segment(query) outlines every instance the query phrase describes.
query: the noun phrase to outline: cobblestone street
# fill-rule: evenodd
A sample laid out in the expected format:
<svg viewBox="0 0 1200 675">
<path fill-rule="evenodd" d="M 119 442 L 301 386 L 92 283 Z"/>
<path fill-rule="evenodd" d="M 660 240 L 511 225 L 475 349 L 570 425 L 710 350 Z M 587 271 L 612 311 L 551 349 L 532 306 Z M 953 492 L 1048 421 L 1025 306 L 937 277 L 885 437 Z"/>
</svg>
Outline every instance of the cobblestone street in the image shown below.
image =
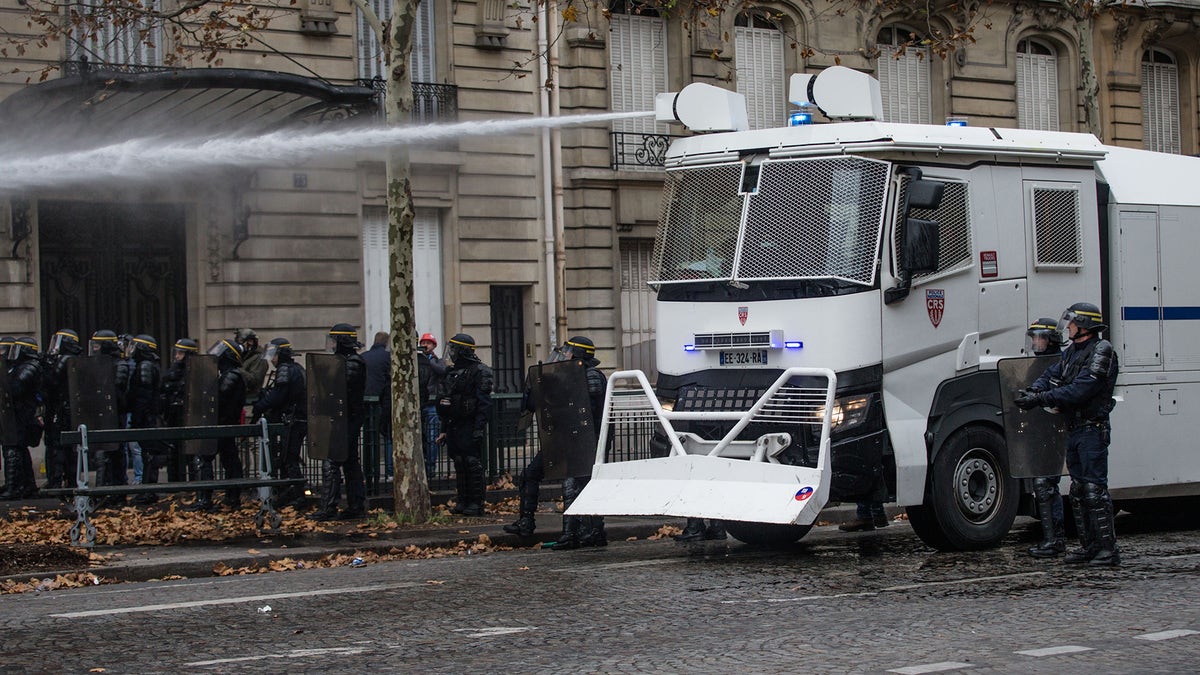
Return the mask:
<svg viewBox="0 0 1200 675">
<path fill-rule="evenodd" d="M 1191 672 L 1200 660 L 1200 541 L 1192 530 L 1147 532 L 1145 525 L 1125 515 L 1119 520 L 1125 565 L 1117 570 L 1078 569 L 1025 556 L 1034 528 L 1017 527 L 1000 549 L 971 553 L 935 553 L 922 545 L 905 522 L 873 533 L 843 534 L 834 527 L 819 527 L 790 551 L 763 551 L 728 542 L 682 545 L 669 540 L 614 542 L 605 549 L 557 552 L 524 549 L 496 554 L 251 576 L 152 582 L 0 597 L 0 630 L 4 636 L 0 667 L 5 672 L 79 672 L 101 667 L 107 672 L 239 671 L 568 672 L 935 672 L 968 668 L 972 672 Z"/>
</svg>

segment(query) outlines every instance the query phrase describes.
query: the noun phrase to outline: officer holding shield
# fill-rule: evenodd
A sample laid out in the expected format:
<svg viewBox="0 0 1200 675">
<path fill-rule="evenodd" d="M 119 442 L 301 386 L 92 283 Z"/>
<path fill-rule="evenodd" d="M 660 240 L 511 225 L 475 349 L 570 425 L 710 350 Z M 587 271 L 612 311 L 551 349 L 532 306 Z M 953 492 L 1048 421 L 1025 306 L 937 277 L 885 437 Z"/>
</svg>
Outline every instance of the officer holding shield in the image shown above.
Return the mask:
<svg viewBox="0 0 1200 675">
<path fill-rule="evenodd" d="M 76 451 L 74 445 L 59 443 L 59 432 L 73 430 L 68 392 L 68 360 L 83 353 L 83 349 L 76 331 L 64 328 L 56 332 L 51 341 L 44 365 L 45 417 L 46 423 L 45 443 L 46 453 L 47 488 L 76 487 Z"/>
<path fill-rule="evenodd" d="M 1059 490 L 1060 476 L 1045 476 L 1035 478 L 1033 484 L 1038 513 L 1044 537 L 1040 543 L 1027 549 L 1030 556 L 1041 558 L 1055 557 L 1065 551 L 1065 527 L 1062 500 Z M 1061 353 L 1062 335 L 1058 330 L 1056 322 L 1049 318 L 1039 318 L 1031 324 L 1026 334 L 1026 352 L 1036 356 L 1057 355 Z"/>
<path fill-rule="evenodd" d="M 321 507 L 313 516 L 314 520 L 324 521 L 336 519 L 344 520 L 361 518 L 366 515 L 366 495 L 365 478 L 360 459 L 359 436 L 366 414 L 364 395 L 366 384 L 366 364 L 357 351 L 363 346 L 357 339 L 357 329 L 350 324 L 340 323 L 333 326 L 327 335 L 326 350 L 344 361 L 344 384 L 347 425 L 346 445 L 344 459 L 326 458 L 324 466 Z M 347 509 L 338 513 L 343 476 L 346 484 Z"/>
<path fill-rule="evenodd" d="M 1020 392 L 1013 402 L 1024 410 L 1039 407 L 1055 408 L 1068 417 L 1067 465 L 1071 478 L 1070 497 L 1082 547 L 1066 555 L 1064 563 L 1118 566 L 1120 561 L 1113 518 L 1113 506 L 1108 490 L 1108 449 L 1111 433 L 1109 415 L 1115 403 L 1112 397 L 1118 372 L 1118 359 L 1110 342 L 1099 337 L 1106 327 L 1097 305 L 1082 302 L 1071 305 L 1060 318 L 1058 328 L 1066 334 L 1071 343 L 1058 361 L 1052 365 L 1026 390 Z"/>
<path fill-rule="evenodd" d="M 255 418 L 264 416 L 271 422 L 285 425 L 281 445 L 281 462 L 277 470 L 283 478 L 302 478 L 301 463 L 301 450 L 307 429 L 306 405 L 307 397 L 305 369 L 294 361 L 292 344 L 285 338 L 275 338 L 269 344 L 266 351 L 266 358 L 276 369 L 252 409 Z M 290 486 L 277 500 L 281 506 L 292 506 L 298 510 L 307 506 L 303 486 Z"/>
<path fill-rule="evenodd" d="M 42 378 L 42 365 L 39 358 L 39 347 L 35 338 L 28 336 L 23 336 L 15 339 L 7 357 L 10 368 L 7 379 L 8 385 L 8 398 L 12 411 L 7 421 L 15 422 L 15 428 L 4 432 L 3 456 L 6 485 L 0 496 L 0 500 L 14 500 L 35 496 L 38 490 L 35 483 L 30 447 L 38 445 L 41 441 L 43 427 L 37 416 L 38 397 Z"/>
</svg>

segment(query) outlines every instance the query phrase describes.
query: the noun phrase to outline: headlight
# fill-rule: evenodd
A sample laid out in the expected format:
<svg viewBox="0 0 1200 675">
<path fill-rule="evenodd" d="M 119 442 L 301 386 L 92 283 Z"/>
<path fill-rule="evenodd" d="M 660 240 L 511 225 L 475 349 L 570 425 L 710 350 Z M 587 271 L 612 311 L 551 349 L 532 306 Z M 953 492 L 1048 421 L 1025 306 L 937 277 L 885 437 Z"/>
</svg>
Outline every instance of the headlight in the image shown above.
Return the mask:
<svg viewBox="0 0 1200 675">
<path fill-rule="evenodd" d="M 835 398 L 831 414 L 831 432 L 848 430 L 863 424 L 867 419 L 870 408 L 871 395 L 854 395 Z M 824 411 L 823 407 L 818 410 L 818 415 L 823 416 Z"/>
</svg>

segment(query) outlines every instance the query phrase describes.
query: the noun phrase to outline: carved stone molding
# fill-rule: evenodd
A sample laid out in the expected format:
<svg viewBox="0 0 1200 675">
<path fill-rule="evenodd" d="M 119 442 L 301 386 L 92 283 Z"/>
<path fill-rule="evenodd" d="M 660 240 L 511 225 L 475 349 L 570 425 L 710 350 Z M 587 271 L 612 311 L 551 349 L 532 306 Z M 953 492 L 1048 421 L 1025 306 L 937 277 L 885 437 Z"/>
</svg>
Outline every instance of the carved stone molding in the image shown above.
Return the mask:
<svg viewBox="0 0 1200 675">
<path fill-rule="evenodd" d="M 221 244 L 220 211 L 216 204 L 215 195 L 209 193 L 207 203 L 202 216 L 204 229 L 206 233 L 206 250 L 210 281 L 215 282 L 221 279 L 222 265 Z"/>
<path fill-rule="evenodd" d="M 480 0 L 477 4 L 477 15 L 475 31 L 476 37 L 475 46 L 482 49 L 504 49 L 507 45 L 507 38 L 510 32 L 505 22 L 505 16 L 506 6 L 504 0 Z"/>
</svg>

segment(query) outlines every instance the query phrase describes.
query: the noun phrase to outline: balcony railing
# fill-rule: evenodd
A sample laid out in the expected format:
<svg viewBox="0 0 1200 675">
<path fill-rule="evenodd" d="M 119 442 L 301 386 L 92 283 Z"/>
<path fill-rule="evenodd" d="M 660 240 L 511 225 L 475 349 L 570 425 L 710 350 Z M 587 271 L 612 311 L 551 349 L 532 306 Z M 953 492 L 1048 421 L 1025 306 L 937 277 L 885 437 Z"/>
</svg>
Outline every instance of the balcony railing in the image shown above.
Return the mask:
<svg viewBox="0 0 1200 675">
<path fill-rule="evenodd" d="M 651 171 L 662 169 L 664 165 L 665 155 L 672 139 L 682 137 L 674 135 L 621 132 L 611 132 L 612 166 L 613 170 L 624 169 Z"/>
<path fill-rule="evenodd" d="M 457 85 L 415 82 L 412 85 L 414 98 L 412 116 L 413 121 L 419 123 L 431 123 L 457 120 Z M 380 76 L 372 79 L 360 79 L 355 81 L 358 85 L 373 88 L 379 98 L 380 110 L 383 110 L 383 100 L 386 90 L 386 83 Z"/>
</svg>

